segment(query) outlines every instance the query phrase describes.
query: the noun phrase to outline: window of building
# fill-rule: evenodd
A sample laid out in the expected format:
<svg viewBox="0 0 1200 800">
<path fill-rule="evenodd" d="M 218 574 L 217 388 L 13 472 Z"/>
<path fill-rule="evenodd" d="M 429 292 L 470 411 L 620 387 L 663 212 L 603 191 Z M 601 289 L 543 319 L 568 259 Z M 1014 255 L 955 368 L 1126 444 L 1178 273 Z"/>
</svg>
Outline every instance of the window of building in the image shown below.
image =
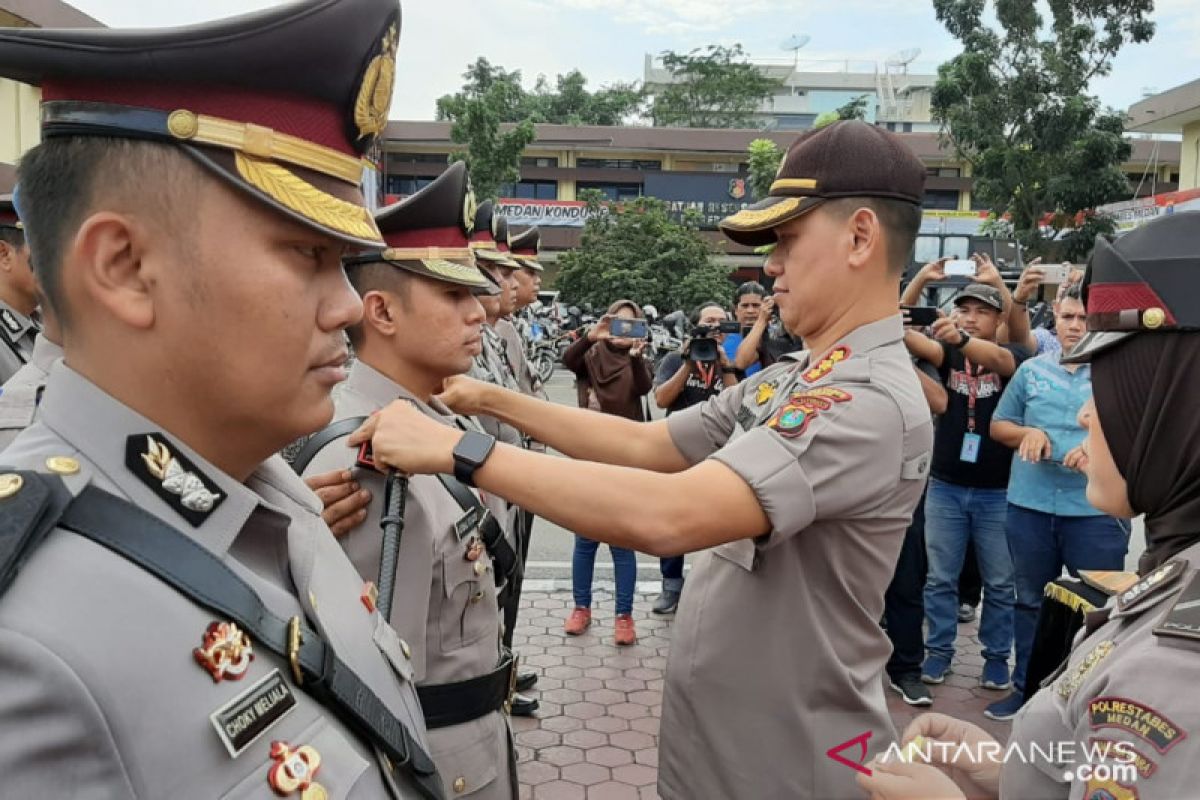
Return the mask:
<svg viewBox="0 0 1200 800">
<path fill-rule="evenodd" d="M 556 181 L 545 181 L 523 180 L 516 184 L 502 184 L 500 191 L 500 195 L 505 198 L 551 200 L 557 199 L 557 191 L 558 185 Z"/>
<path fill-rule="evenodd" d="M 815 114 L 776 114 L 774 118 L 777 130 L 806 130 L 812 127 L 817 115 Z"/>
<path fill-rule="evenodd" d="M 662 165 L 661 160 L 621 159 L 578 158 L 575 165 L 579 168 L 624 169 L 653 170 L 660 170 Z"/>
<path fill-rule="evenodd" d="M 960 177 L 961 172 L 959 167 L 927 167 L 927 174 L 929 177 L 952 178 Z"/>
<path fill-rule="evenodd" d="M 1169 176 L 1169 182 L 1174 183 L 1179 183 L 1180 177 L 1180 172 L 1171 172 Z"/>
<path fill-rule="evenodd" d="M 536 156 L 532 157 L 522 157 L 519 164 L 524 167 L 540 167 L 544 168 L 551 167 L 557 167 L 559 162 L 557 156 Z"/>
<path fill-rule="evenodd" d="M 602 192 L 608 201 L 620 201 L 636 199 L 642 195 L 642 188 L 641 184 L 591 182 L 582 181 L 577 183 L 577 193 L 590 189 L 594 189 Z"/>
<path fill-rule="evenodd" d="M 435 179 L 432 177 L 419 177 L 399 175 L 387 175 L 385 190 L 387 194 L 398 195 L 411 195 L 423 188 Z"/>
<path fill-rule="evenodd" d="M 926 190 L 923 201 L 922 207 L 926 209 L 937 210 L 957 210 L 959 199 L 959 192 L 956 190 Z"/>
<path fill-rule="evenodd" d="M 387 153 L 388 161 L 397 162 L 422 163 L 433 163 L 444 164 L 448 163 L 448 156 L 444 153 L 393 153 Z"/>
</svg>

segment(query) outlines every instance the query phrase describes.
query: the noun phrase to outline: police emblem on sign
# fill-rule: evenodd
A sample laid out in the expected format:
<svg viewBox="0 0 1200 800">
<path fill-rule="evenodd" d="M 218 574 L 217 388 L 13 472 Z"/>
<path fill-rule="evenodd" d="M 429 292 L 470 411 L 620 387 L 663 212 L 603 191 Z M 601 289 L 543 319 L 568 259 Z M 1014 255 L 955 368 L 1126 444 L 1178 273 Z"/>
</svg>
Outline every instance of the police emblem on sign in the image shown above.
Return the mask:
<svg viewBox="0 0 1200 800">
<path fill-rule="evenodd" d="M 730 179 L 728 190 L 729 196 L 737 200 L 743 199 L 747 195 L 746 184 L 746 180 L 743 178 Z"/>
</svg>

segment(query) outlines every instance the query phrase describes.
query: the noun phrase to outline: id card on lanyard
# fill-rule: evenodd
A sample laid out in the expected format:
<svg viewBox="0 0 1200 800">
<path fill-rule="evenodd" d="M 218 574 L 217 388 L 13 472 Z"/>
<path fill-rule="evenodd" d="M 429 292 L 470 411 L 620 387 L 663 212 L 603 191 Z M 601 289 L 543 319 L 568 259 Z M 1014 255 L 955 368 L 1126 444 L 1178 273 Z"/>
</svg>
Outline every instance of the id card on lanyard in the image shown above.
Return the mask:
<svg viewBox="0 0 1200 800">
<path fill-rule="evenodd" d="M 968 388 L 968 408 L 967 431 L 964 435 L 960 455 L 960 461 L 973 464 L 977 463 L 982 442 L 982 436 L 976 432 L 975 408 L 978 396 L 978 375 L 972 374 L 972 369 L 969 359 L 964 358 L 966 380 Z"/>
</svg>

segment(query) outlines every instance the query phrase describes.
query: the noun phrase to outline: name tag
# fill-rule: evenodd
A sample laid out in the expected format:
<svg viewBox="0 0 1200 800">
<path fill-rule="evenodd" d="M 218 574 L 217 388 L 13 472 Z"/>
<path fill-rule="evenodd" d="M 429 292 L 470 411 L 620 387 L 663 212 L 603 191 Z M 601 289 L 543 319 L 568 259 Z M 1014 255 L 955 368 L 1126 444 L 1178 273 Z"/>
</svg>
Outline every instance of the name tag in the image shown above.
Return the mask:
<svg viewBox="0 0 1200 800">
<path fill-rule="evenodd" d="M 475 507 L 465 512 L 463 516 L 454 524 L 454 530 L 456 537 L 460 542 L 475 532 L 482 523 L 487 512 L 483 507 Z"/>
<path fill-rule="evenodd" d="M 231 756 L 235 758 L 296 707 L 297 701 L 290 688 L 277 668 L 263 679 L 210 715 L 210 719 L 221 741 Z"/>
<path fill-rule="evenodd" d="M 969 432 L 964 434 L 960 456 L 960 460 L 967 463 L 977 463 L 981 444 L 981 435 Z"/>
</svg>

